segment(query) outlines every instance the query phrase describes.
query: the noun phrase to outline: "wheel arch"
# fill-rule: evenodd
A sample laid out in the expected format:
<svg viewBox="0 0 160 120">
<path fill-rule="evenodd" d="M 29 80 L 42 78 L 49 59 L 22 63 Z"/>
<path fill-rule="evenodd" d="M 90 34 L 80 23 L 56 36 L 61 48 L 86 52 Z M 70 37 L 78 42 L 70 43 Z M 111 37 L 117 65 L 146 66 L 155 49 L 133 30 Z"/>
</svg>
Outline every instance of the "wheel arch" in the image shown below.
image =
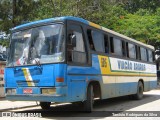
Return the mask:
<svg viewBox="0 0 160 120">
<path fill-rule="evenodd" d="M 140 78 L 138 82 L 142 82 L 143 86 L 143 91 L 145 90 L 144 86 L 145 88 L 144 84 L 144 81 L 141 77 L 141 80 Z"/>
<path fill-rule="evenodd" d="M 87 85 L 86 88 L 86 93 L 87 93 L 88 86 L 91 85 L 93 86 L 93 90 L 95 98 L 100 98 L 101 100 L 101 86 L 99 81 L 97 80 L 90 80 Z M 88 94 L 86 94 L 86 95 L 87 95 Z"/>
</svg>

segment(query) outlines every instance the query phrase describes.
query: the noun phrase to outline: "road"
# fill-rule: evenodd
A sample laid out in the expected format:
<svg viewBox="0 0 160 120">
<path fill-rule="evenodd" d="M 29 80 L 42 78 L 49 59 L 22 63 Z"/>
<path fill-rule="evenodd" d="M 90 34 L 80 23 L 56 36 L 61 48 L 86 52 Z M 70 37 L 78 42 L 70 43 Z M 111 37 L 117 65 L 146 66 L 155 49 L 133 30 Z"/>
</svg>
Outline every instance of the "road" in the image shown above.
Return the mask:
<svg viewBox="0 0 160 120">
<path fill-rule="evenodd" d="M 85 117 L 83 119 L 100 119 L 123 120 L 130 120 L 134 119 L 139 120 L 143 119 L 148 120 L 156 120 L 160 119 L 160 117 L 156 117 L 155 118 L 156 114 L 160 114 L 160 89 L 156 89 L 158 90 L 154 90 L 147 92 L 144 93 L 144 98 L 141 100 L 131 100 L 127 97 L 128 96 L 115 98 L 104 100 L 99 101 L 99 100 L 95 102 L 94 107 L 94 112 L 92 113 L 87 113 L 79 112 L 81 109 L 82 111 L 81 106 L 74 104 L 52 104 L 51 109 L 46 111 L 42 110 L 39 106 L 32 107 L 19 109 L 9 110 L 10 111 L 17 113 L 42 113 L 43 117 L 41 118 L 23 118 L 26 119 L 41 119 L 47 120 L 50 119 L 71 119 L 70 117 L 74 117 L 72 119 L 82 119 L 81 117 Z M 118 117 L 121 115 L 123 115 L 122 112 L 127 112 L 135 114 L 144 114 L 144 110 L 150 116 L 146 117 L 125 117 Z M 120 115 L 117 117 L 112 117 L 113 113 Z M 73 112 L 67 112 L 69 111 L 75 111 Z M 47 116 L 49 115 L 50 117 Z M 153 114 L 152 112 L 153 110 Z M 108 114 L 109 112 L 109 116 Z"/>
</svg>

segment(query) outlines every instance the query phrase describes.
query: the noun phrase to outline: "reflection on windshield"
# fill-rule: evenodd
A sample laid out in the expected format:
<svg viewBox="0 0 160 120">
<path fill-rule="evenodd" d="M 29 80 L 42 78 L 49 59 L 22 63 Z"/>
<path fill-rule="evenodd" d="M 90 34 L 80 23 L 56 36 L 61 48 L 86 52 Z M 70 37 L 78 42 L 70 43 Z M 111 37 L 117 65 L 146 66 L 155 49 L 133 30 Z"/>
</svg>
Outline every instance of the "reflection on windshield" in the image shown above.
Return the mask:
<svg viewBox="0 0 160 120">
<path fill-rule="evenodd" d="M 56 25 L 51 25 L 38 27 L 27 30 L 14 33 L 13 32 L 11 43 L 10 51 L 10 55 L 8 61 L 8 66 L 24 65 L 31 64 L 37 64 L 37 61 L 41 63 L 47 63 L 60 62 L 64 61 L 64 42 L 62 25 L 60 24 L 54 24 Z"/>
</svg>

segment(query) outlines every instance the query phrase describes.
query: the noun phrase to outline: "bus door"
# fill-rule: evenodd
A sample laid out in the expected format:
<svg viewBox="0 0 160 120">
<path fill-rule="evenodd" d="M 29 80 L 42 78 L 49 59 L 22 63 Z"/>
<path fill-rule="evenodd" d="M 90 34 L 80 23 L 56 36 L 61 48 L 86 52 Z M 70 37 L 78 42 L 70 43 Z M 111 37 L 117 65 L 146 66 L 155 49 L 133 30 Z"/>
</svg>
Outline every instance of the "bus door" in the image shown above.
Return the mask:
<svg viewBox="0 0 160 120">
<path fill-rule="evenodd" d="M 69 90 L 69 91 L 71 95 L 73 100 L 80 100 L 84 99 L 85 95 L 85 90 L 86 86 L 85 81 L 86 83 L 86 74 L 85 76 L 86 67 L 85 67 L 87 63 L 87 53 L 84 38 L 83 30 L 81 26 L 82 25 L 77 24 L 73 22 L 73 23 L 68 21 L 67 36 L 68 37 L 67 44 L 67 56 L 68 66 L 67 70 L 68 72 L 67 79 L 70 86 L 71 90 Z"/>
</svg>

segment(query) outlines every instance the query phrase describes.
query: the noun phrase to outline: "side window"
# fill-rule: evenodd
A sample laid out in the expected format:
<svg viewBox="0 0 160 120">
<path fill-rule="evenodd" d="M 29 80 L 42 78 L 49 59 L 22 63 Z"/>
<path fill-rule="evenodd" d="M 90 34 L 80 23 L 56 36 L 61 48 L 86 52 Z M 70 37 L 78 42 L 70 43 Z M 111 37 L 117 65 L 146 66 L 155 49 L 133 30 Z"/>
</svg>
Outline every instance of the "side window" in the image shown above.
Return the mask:
<svg viewBox="0 0 160 120">
<path fill-rule="evenodd" d="M 89 42 L 90 48 L 91 50 L 95 51 L 95 48 L 92 37 L 91 30 L 87 30 L 87 34 Z"/>
<path fill-rule="evenodd" d="M 122 41 L 118 39 L 114 38 L 113 41 L 114 39 L 114 47 L 115 45 L 114 50 L 116 55 L 118 55 L 122 56 L 122 46 L 121 48 L 122 44 Z"/>
<path fill-rule="evenodd" d="M 104 44 L 104 38 L 103 34 L 97 31 L 93 30 L 88 30 L 87 32 L 90 45 L 91 50 L 94 50 L 100 52 L 104 52 L 105 51 Z"/>
<path fill-rule="evenodd" d="M 150 50 L 148 50 L 148 58 L 149 62 L 153 62 L 153 52 Z"/>
<path fill-rule="evenodd" d="M 140 49 L 141 55 L 141 60 L 146 61 L 147 61 L 147 52 L 145 48 L 141 47 Z"/>
<path fill-rule="evenodd" d="M 152 55 L 153 59 L 152 57 L 154 63 L 155 61 L 155 52 L 152 52 Z"/>
<path fill-rule="evenodd" d="M 67 53 L 68 60 L 69 62 L 80 63 L 86 63 L 87 61 L 87 59 L 85 47 L 83 34 L 81 26 L 77 25 L 73 25 L 74 24 L 70 25 L 70 26 L 68 30 L 68 36 L 67 49 L 68 55 Z"/>
<path fill-rule="evenodd" d="M 128 59 L 129 57 L 129 51 L 128 42 L 126 42 L 126 52 Z"/>
<path fill-rule="evenodd" d="M 81 32 L 83 31 L 79 32 L 80 31 L 73 31 L 73 33 L 76 37 L 76 46 L 74 47 L 74 51 L 85 52 L 84 43 L 83 36 Z"/>
<path fill-rule="evenodd" d="M 125 45 L 125 41 L 122 41 L 122 54 L 124 58 L 126 55 Z"/>
<path fill-rule="evenodd" d="M 136 58 L 137 60 L 141 60 L 141 56 L 140 47 L 136 45 Z"/>
<path fill-rule="evenodd" d="M 114 46 L 113 37 L 110 37 L 110 49 L 111 53 L 114 53 Z"/>
<path fill-rule="evenodd" d="M 93 29 L 92 34 L 93 41 L 95 48 L 95 50 L 99 52 L 104 52 L 104 38 L 103 34 L 97 31 L 94 31 Z"/>
<path fill-rule="evenodd" d="M 117 55 L 122 56 L 122 41 L 116 38 L 110 37 L 110 41 L 111 53 Z"/>
<path fill-rule="evenodd" d="M 136 54 L 135 45 L 130 43 L 128 43 L 128 48 L 129 54 L 129 58 L 133 58 L 136 59 Z"/>
<path fill-rule="evenodd" d="M 104 43 L 105 53 L 109 53 L 109 44 L 108 39 L 108 35 L 104 35 Z"/>
</svg>

